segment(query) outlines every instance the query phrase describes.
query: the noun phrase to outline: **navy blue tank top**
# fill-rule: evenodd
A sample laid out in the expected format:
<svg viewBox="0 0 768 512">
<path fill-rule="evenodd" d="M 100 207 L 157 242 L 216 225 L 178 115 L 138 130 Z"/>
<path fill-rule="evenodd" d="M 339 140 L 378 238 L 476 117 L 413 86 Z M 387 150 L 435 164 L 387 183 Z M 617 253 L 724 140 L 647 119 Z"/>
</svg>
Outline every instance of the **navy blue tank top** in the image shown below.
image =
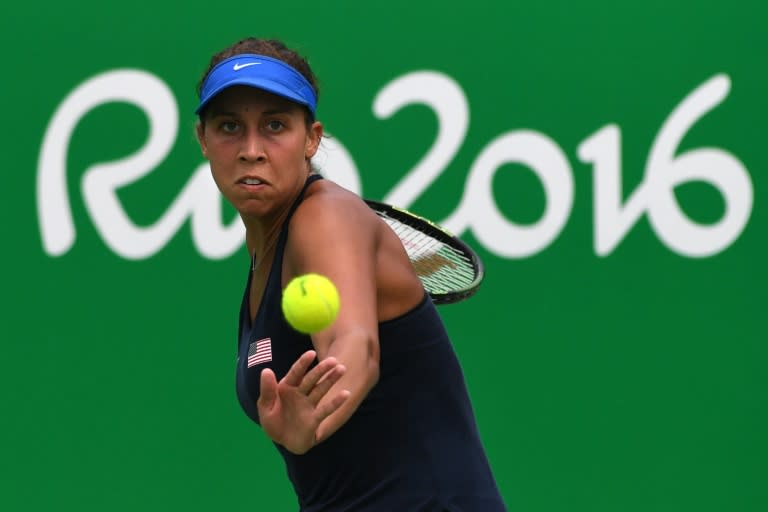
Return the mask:
<svg viewBox="0 0 768 512">
<path fill-rule="evenodd" d="M 380 362 L 379 381 L 348 421 L 330 437 L 302 455 L 295 455 L 275 443 L 283 458 L 302 511 L 409 512 L 458 511 L 494 512 L 506 510 L 493 478 L 478 433 L 462 372 L 442 322 L 427 294 L 420 304 L 400 317 L 379 324 Z M 270 367 L 280 380 L 302 353 L 313 348 L 311 338 L 292 329 L 281 313 L 281 270 L 289 222 L 306 189 L 320 175 L 311 175 L 294 205 L 279 234 L 275 256 L 256 318 L 251 325 L 249 309 L 250 272 L 240 311 L 237 375 L 237 395 L 243 410 L 255 423 L 259 422 L 256 404 L 259 395 L 260 371 Z"/>
</svg>

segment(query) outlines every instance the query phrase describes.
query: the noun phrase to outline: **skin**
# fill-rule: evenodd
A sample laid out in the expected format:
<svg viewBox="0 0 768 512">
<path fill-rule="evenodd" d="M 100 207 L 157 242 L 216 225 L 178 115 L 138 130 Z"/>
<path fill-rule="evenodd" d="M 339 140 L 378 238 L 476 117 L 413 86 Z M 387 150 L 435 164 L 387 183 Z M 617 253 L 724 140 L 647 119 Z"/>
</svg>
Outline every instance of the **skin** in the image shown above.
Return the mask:
<svg viewBox="0 0 768 512">
<path fill-rule="evenodd" d="M 282 267 L 282 288 L 295 276 L 310 272 L 326 275 L 336 284 L 341 300 L 339 315 L 331 327 L 311 336 L 314 348 L 300 357 L 280 382 L 269 368 L 261 372 L 261 394 L 257 403 L 261 425 L 269 437 L 293 453 L 304 453 L 331 435 L 351 417 L 379 377 L 379 354 L 378 323 L 401 315 L 415 307 L 424 298 L 424 291 L 398 238 L 357 196 L 329 180 L 320 180 L 309 187 L 302 202 L 292 217 Z M 197 125 L 197 136 L 204 156 L 209 159 L 214 180 L 225 198 L 238 210 L 246 228 L 246 244 L 250 253 L 261 255 L 250 289 L 251 319 L 257 314 L 274 254 L 274 243 L 289 210 L 311 172 L 310 160 L 317 151 L 323 131 L 321 122 L 307 123 L 303 108 L 285 99 L 254 88 L 236 86 L 223 91 L 210 104 L 203 124 Z M 245 184 L 245 177 L 259 180 L 259 184 Z M 320 361 L 316 367 L 307 371 L 316 357 Z"/>
</svg>

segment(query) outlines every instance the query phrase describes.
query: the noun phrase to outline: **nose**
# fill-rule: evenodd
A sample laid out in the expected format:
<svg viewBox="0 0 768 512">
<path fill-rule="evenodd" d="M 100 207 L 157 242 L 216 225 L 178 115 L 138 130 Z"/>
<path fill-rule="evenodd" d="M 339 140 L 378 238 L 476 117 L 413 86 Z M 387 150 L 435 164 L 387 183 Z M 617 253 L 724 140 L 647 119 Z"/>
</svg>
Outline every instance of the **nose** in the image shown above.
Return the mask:
<svg viewBox="0 0 768 512">
<path fill-rule="evenodd" d="M 240 147 L 239 156 L 240 161 L 252 163 L 253 162 L 261 162 L 266 160 L 266 154 L 264 150 L 263 141 L 259 138 L 258 134 L 253 131 L 249 131 L 242 139 L 242 143 Z"/>
</svg>

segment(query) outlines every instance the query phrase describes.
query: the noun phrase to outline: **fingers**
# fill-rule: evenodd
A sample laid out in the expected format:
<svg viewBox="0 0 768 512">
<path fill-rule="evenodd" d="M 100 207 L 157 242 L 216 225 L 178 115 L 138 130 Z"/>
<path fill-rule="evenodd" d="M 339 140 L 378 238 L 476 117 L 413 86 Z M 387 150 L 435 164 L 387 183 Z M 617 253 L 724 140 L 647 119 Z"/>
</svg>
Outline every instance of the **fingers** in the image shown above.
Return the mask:
<svg viewBox="0 0 768 512">
<path fill-rule="evenodd" d="M 293 364 L 281 381 L 291 386 L 298 387 L 301 383 L 309 367 L 310 367 L 316 356 L 316 352 L 311 349 L 300 356 L 298 360 Z"/>
<path fill-rule="evenodd" d="M 329 357 L 319 362 L 311 371 L 310 370 L 302 380 L 299 386 L 299 391 L 308 396 L 315 387 L 319 381 L 323 380 L 329 372 L 336 370 L 337 367 L 341 366 L 334 357 Z M 346 369 L 342 369 L 342 375 L 345 370 Z"/>
<path fill-rule="evenodd" d="M 331 400 L 319 406 L 316 410 L 316 417 L 319 423 L 342 406 L 350 396 L 350 391 L 346 390 L 342 390 Z"/>
<path fill-rule="evenodd" d="M 300 394 L 305 395 L 316 406 L 346 372 L 346 367 L 338 362 L 334 357 L 328 357 L 319 362 L 315 367 L 307 371 L 316 357 L 316 351 L 310 350 L 301 355 L 288 371 L 280 383 L 296 388 Z M 332 408 L 322 416 L 323 418 L 338 408 L 348 397 L 349 393 L 345 391 L 324 405 L 323 409 Z M 273 395 L 267 396 L 267 403 L 271 403 L 275 400 L 278 393 L 276 384 L 274 389 L 270 390 Z M 274 374 L 269 373 L 274 381 Z M 262 388 L 262 396 L 265 389 Z"/>
<path fill-rule="evenodd" d="M 338 364 L 334 361 L 330 369 L 323 373 L 323 375 L 319 382 L 313 383 L 308 392 L 307 395 L 316 405 L 326 395 L 331 388 L 346 372 L 346 368 L 344 365 Z"/>
<path fill-rule="evenodd" d="M 281 381 L 281 383 L 298 388 L 299 392 L 305 395 L 309 395 L 314 389 L 318 382 L 332 376 L 334 380 L 330 383 L 334 384 L 346 369 L 333 357 L 328 357 L 319 362 L 312 370 L 307 371 L 316 357 L 316 351 L 310 350 L 301 355 L 297 361 L 293 364 Z M 329 374 L 332 370 L 334 374 Z"/>
<path fill-rule="evenodd" d="M 273 407 L 278 397 L 277 382 L 275 375 L 272 370 L 266 368 L 262 370 L 260 377 L 260 395 L 256 405 L 261 409 L 269 410 Z"/>
</svg>

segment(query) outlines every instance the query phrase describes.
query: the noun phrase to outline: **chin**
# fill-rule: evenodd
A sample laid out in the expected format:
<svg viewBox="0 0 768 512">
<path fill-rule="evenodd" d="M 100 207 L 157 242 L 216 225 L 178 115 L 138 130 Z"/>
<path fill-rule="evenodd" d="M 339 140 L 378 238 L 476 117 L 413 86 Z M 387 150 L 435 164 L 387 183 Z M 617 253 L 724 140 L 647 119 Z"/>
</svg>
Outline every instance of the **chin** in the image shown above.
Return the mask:
<svg viewBox="0 0 768 512">
<path fill-rule="evenodd" d="M 268 215 L 271 210 L 270 206 L 260 202 L 251 200 L 233 204 L 240 215 L 244 220 L 248 218 L 260 218 Z"/>
</svg>

